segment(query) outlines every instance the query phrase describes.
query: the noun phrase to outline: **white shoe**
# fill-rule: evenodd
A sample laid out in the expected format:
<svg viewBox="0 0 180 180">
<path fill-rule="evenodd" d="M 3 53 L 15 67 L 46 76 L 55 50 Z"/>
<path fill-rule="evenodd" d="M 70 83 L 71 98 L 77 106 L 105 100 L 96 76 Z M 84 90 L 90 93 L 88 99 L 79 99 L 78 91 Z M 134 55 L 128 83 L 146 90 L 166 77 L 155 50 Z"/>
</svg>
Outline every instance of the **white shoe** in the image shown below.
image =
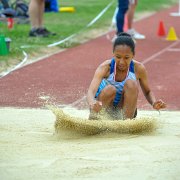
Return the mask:
<svg viewBox="0 0 180 180">
<path fill-rule="evenodd" d="M 146 38 L 145 35 L 143 35 L 138 32 L 134 29 L 130 29 L 126 32 L 129 34 L 135 39 L 145 39 Z"/>
</svg>

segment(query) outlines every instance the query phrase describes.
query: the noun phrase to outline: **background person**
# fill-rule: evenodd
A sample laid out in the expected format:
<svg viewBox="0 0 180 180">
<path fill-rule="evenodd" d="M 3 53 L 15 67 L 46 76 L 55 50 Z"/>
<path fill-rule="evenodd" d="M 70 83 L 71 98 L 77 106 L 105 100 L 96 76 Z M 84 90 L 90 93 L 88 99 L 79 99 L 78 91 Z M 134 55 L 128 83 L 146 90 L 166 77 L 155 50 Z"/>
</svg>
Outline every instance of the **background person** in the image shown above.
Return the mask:
<svg viewBox="0 0 180 180">
<path fill-rule="evenodd" d="M 50 35 L 55 35 L 55 33 L 53 33 L 46 29 L 43 25 L 43 17 L 45 5 L 45 0 L 31 0 L 29 6 L 29 14 L 31 26 L 31 31 L 30 29 L 29 36 L 32 37 L 48 37 Z"/>
<path fill-rule="evenodd" d="M 116 32 L 117 36 L 119 33 L 123 32 L 124 23 L 125 15 L 128 9 L 129 4 L 129 0 L 118 0 L 118 11 L 116 17 L 116 18 L 117 34 Z"/>
<path fill-rule="evenodd" d="M 138 32 L 133 28 L 133 24 L 134 16 L 136 8 L 138 1 L 139 0 L 129 0 L 129 7 L 127 12 L 128 28 L 127 33 L 131 35 L 134 39 L 144 39 L 146 38 L 145 35 L 141 34 Z"/>
</svg>

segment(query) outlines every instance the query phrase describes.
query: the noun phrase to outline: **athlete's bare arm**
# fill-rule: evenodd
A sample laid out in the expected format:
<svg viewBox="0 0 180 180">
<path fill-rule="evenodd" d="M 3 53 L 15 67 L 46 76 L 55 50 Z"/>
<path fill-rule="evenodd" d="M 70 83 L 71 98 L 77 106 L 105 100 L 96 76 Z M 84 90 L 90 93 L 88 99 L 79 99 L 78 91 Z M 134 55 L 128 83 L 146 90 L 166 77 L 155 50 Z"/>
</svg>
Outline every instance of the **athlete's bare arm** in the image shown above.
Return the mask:
<svg viewBox="0 0 180 180">
<path fill-rule="evenodd" d="M 166 104 L 161 100 L 156 100 L 156 99 L 153 93 L 150 88 L 148 81 L 147 71 L 146 70 L 143 64 L 141 63 L 137 63 L 136 66 L 136 72 L 137 70 L 138 77 L 140 84 L 142 90 L 144 95 L 149 103 L 153 106 L 153 108 L 158 110 L 166 107 Z"/>
<path fill-rule="evenodd" d="M 87 99 L 90 109 L 96 111 L 94 112 L 99 112 L 100 108 L 101 110 L 102 104 L 102 103 L 98 101 L 94 98 L 100 84 L 103 78 L 104 78 L 108 77 L 110 69 L 110 64 L 111 60 L 108 60 L 106 61 L 99 66 L 95 72 L 94 76 L 89 87 L 87 95 Z"/>
</svg>

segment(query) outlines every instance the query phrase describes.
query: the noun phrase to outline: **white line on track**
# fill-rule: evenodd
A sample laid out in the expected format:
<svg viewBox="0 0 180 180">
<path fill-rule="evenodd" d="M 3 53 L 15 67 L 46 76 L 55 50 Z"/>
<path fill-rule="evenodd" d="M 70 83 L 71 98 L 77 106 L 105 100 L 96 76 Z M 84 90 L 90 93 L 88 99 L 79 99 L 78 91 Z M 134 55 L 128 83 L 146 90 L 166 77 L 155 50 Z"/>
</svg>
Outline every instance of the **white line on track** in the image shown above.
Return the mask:
<svg viewBox="0 0 180 180">
<path fill-rule="evenodd" d="M 145 64 L 153 60 L 158 56 L 162 54 L 170 49 L 179 43 L 180 41 L 175 41 L 175 42 L 165 48 L 158 52 L 154 54 L 148 58 L 142 61 L 143 64 Z"/>
<path fill-rule="evenodd" d="M 86 97 L 86 95 L 83 96 L 83 97 L 68 105 L 72 106 L 75 106 L 85 99 Z"/>
<path fill-rule="evenodd" d="M 10 70 L 2 73 L 0 74 L 0 78 L 2 78 L 14 71 L 21 67 L 27 60 L 28 56 L 26 52 L 24 50 L 23 52 L 24 58 L 20 63 Z"/>
<path fill-rule="evenodd" d="M 168 51 L 176 52 L 180 52 L 180 48 L 172 48 L 168 49 Z"/>
<path fill-rule="evenodd" d="M 112 0 L 98 15 L 89 23 L 83 28 L 78 32 L 69 36 L 66 38 L 57 42 L 53 43 L 48 45 L 47 47 L 51 47 L 59 45 L 71 39 L 79 34 L 87 28 L 91 26 L 105 13 L 111 6 L 114 2 L 114 0 Z"/>
<path fill-rule="evenodd" d="M 84 28 L 77 33 L 71 35 L 60 41 L 56 42 L 52 44 L 49 44 L 48 47 L 52 47 L 63 43 L 71 39 L 77 35 L 77 34 L 81 32 L 85 29 L 91 26 L 106 12 L 111 6 L 114 2 L 114 0 L 112 0 L 97 16 L 88 24 L 84 27 L 86 28 Z M 2 73 L 0 74 L 0 78 L 4 77 L 9 74 L 13 71 L 15 71 L 15 70 L 20 68 L 24 64 L 27 59 L 27 55 L 23 50 L 23 53 L 25 57 L 17 66 L 10 70 Z M 21 46 L 21 48 L 26 48 L 31 46 Z M 28 62 L 27 66 L 29 64 Z M 48 56 L 50 56 L 49 54 Z M 40 59 L 42 59 L 41 57 Z"/>
</svg>

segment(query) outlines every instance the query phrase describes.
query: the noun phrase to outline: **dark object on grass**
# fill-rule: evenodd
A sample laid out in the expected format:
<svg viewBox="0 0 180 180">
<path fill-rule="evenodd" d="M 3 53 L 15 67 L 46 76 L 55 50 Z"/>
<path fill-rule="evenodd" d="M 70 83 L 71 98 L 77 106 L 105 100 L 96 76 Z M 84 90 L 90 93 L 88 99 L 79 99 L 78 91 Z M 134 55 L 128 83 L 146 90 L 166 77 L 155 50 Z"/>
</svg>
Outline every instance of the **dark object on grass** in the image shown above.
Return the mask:
<svg viewBox="0 0 180 180">
<path fill-rule="evenodd" d="M 45 12 L 59 12 L 58 1 L 56 0 L 45 0 Z"/>
<path fill-rule="evenodd" d="M 28 12 L 28 4 L 23 0 L 17 0 L 13 3 L 10 6 L 7 0 L 1 0 L 3 7 L 4 11 L 3 9 L 2 14 L 6 16 L 7 17 L 12 17 L 27 18 L 29 17 Z"/>
<path fill-rule="evenodd" d="M 28 5 L 25 1 L 21 0 L 16 0 L 11 6 L 16 12 L 17 13 L 17 17 L 19 17 L 26 18 L 24 17 L 28 18 L 29 17 L 28 12 Z"/>
<path fill-rule="evenodd" d="M 7 0 L 0 0 L 2 4 L 4 9 L 10 8 L 10 7 Z"/>
<path fill-rule="evenodd" d="M 10 38 L 6 37 L 5 40 L 8 51 L 10 51 L 10 44 L 12 40 Z"/>
<path fill-rule="evenodd" d="M 4 15 L 6 16 L 4 17 L 16 17 L 17 14 L 15 10 L 11 8 L 7 8 L 3 10 L 2 13 Z"/>
</svg>

